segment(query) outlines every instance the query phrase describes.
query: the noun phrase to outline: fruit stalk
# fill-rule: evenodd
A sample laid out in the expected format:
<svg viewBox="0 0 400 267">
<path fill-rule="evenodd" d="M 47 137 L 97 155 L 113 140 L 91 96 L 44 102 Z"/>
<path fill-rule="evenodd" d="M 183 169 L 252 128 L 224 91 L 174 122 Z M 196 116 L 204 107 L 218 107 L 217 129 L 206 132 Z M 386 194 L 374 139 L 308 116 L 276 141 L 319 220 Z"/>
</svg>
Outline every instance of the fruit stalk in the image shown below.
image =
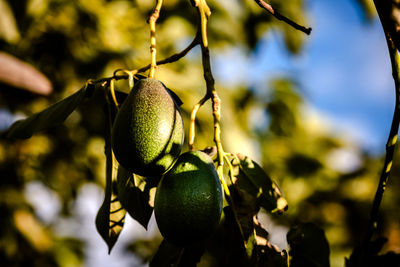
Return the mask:
<svg viewBox="0 0 400 267">
<path fill-rule="evenodd" d="M 214 141 L 216 145 L 217 149 L 217 157 L 218 161 L 217 172 L 222 185 L 224 189 L 225 194 L 230 205 L 232 209 L 236 223 L 238 227 L 244 242 L 244 246 L 246 249 L 246 243 L 244 237 L 244 233 L 242 228 L 236 211 L 234 202 L 226 182 L 224 178 L 223 171 L 225 153 L 223 149 L 221 138 L 221 127 L 220 123 L 221 115 L 221 100 L 219 97 L 215 88 L 215 81 L 212 73 L 210 61 L 210 54 L 208 46 L 208 43 L 201 42 L 202 62 L 205 82 L 207 90 L 206 95 L 201 101 L 205 98 L 204 102 L 209 98 L 211 98 L 212 104 L 214 124 Z M 202 11 L 199 5 L 198 9 L 200 20 L 199 27 L 202 27 L 204 18 L 202 16 Z M 202 35 L 207 33 L 205 31 L 201 31 Z M 203 36 L 203 40 L 207 40 L 208 39 Z"/>
<path fill-rule="evenodd" d="M 154 75 L 157 62 L 156 61 L 156 22 L 159 16 L 160 11 L 162 6 L 163 0 L 157 0 L 157 3 L 155 8 L 152 14 L 149 19 L 150 31 L 150 45 L 151 63 L 149 75 L 149 78 L 154 78 Z"/>
<path fill-rule="evenodd" d="M 224 163 L 224 153 L 221 140 L 221 129 L 220 125 L 221 111 L 221 101 L 215 89 L 215 80 L 214 80 L 211 68 L 209 50 L 202 42 L 201 46 L 202 50 L 202 62 L 204 74 L 204 78 L 206 82 L 207 92 L 205 97 L 211 98 L 212 104 L 214 124 L 214 141 L 216 145 L 217 149 L 218 161 L 218 165 L 217 170 L 221 180 L 223 179 L 222 171 Z"/>
<path fill-rule="evenodd" d="M 109 87 L 110 93 L 112 97 L 113 102 L 116 108 L 118 109 L 119 107 L 118 101 L 117 101 L 115 93 L 115 79 L 111 79 L 109 83 Z"/>
<path fill-rule="evenodd" d="M 199 25 L 199 29 L 201 33 L 202 41 L 202 43 L 204 47 L 208 47 L 207 30 L 207 22 L 211 14 L 211 11 L 206 1 L 207 0 L 193 0 L 192 3 L 197 9 L 199 13 L 199 19 L 200 17 Z"/>
<path fill-rule="evenodd" d="M 151 64 L 149 64 L 145 66 L 138 69 L 132 70 L 117 69 L 114 73 L 112 77 L 108 77 L 95 80 L 89 80 L 91 84 L 96 84 L 101 83 L 99 84 L 110 82 L 110 80 L 115 79 L 113 80 L 129 79 L 131 75 L 133 76 L 139 73 L 145 72 L 151 68 Z M 161 65 L 175 62 L 179 60 L 185 56 L 196 46 L 200 44 L 201 40 L 201 34 L 198 32 L 193 40 L 186 48 L 181 51 L 161 60 L 158 60 L 155 65 Z M 123 72 L 123 74 L 118 74 L 119 72 Z"/>
<path fill-rule="evenodd" d="M 194 150 L 195 129 L 195 121 L 197 113 L 200 107 L 209 99 L 209 95 L 207 93 L 193 108 L 191 112 L 190 120 L 189 133 L 189 139 L 188 143 L 189 147 L 190 150 Z"/>
</svg>

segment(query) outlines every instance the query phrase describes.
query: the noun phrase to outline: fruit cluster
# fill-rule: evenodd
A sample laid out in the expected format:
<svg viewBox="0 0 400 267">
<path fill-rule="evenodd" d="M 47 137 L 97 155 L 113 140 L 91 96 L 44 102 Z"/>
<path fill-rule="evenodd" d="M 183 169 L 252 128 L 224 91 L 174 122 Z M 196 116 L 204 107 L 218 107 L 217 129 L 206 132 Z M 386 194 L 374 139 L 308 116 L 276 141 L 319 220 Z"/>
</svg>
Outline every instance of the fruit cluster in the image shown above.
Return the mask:
<svg viewBox="0 0 400 267">
<path fill-rule="evenodd" d="M 215 166 L 212 160 L 206 153 L 198 151 L 191 151 L 181 154 L 184 137 L 184 126 L 179 107 L 169 91 L 162 82 L 151 78 L 138 80 L 119 110 L 114 122 L 112 132 L 112 148 L 116 158 L 120 165 L 131 172 L 144 177 L 160 178 L 157 188 L 154 206 L 155 217 L 160 231 L 164 238 L 175 245 L 184 246 L 210 235 L 218 225 L 221 216 L 223 199 L 221 186 Z"/>
</svg>

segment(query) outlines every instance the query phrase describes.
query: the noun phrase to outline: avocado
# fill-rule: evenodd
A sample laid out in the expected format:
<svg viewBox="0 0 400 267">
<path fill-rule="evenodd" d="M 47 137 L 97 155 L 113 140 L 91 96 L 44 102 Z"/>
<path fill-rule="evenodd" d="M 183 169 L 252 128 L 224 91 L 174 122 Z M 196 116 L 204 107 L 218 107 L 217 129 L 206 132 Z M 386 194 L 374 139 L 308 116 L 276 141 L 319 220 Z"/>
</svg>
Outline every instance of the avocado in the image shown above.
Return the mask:
<svg viewBox="0 0 400 267">
<path fill-rule="evenodd" d="M 203 239 L 210 235 L 217 227 L 219 223 L 222 211 L 223 198 L 221 185 L 219 179 L 215 166 L 211 158 L 203 152 L 199 151 L 192 151 L 181 154 L 177 161 L 170 171 L 165 174 L 157 187 L 154 206 L 155 217 L 158 226 L 161 233 L 167 241 L 178 246 L 186 246 Z"/>
<path fill-rule="evenodd" d="M 182 118 L 179 108 L 162 82 L 151 78 L 146 78 L 138 81 L 123 103 L 116 116 L 112 130 L 112 148 L 118 162 L 126 169 L 134 173 L 144 177 L 158 177 L 165 173 L 173 164 L 180 154 L 184 138 L 184 130 Z"/>
</svg>

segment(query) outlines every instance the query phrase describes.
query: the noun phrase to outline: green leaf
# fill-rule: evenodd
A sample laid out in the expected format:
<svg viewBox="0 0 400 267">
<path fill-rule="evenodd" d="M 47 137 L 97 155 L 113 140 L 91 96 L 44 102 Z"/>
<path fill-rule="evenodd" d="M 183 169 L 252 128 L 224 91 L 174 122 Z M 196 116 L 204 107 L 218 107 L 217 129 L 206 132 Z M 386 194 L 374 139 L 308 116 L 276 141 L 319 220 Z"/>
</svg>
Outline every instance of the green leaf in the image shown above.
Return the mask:
<svg viewBox="0 0 400 267">
<path fill-rule="evenodd" d="M 292 257 L 291 262 L 291 266 L 328 267 L 330 266 L 329 259 L 330 250 L 329 245 L 324 232 L 321 228 L 316 225 L 312 223 L 305 223 L 291 229 L 287 234 L 287 240 L 289 245 L 291 249 L 290 253 Z"/>
<path fill-rule="evenodd" d="M 106 125 L 105 146 L 106 164 L 106 183 L 104 200 L 97 214 L 95 223 L 97 230 L 108 246 L 108 253 L 110 253 L 118 238 L 123 228 L 125 219 L 126 211 L 122 206 L 118 199 L 116 190 L 117 186 L 117 177 L 114 166 L 117 166 L 117 162 L 112 152 L 111 145 L 111 135 L 112 117 L 110 107 L 109 105 L 107 111 L 108 122 Z"/>
<path fill-rule="evenodd" d="M 140 177 L 131 173 L 125 169 L 121 166 L 119 166 L 117 178 L 117 191 L 118 197 L 122 205 L 132 218 L 139 222 L 143 226 L 147 229 L 148 223 L 152 214 L 153 208 L 149 205 L 150 195 L 150 184 Z"/>
<path fill-rule="evenodd" d="M 269 212 L 274 213 L 276 212 L 281 213 L 287 210 L 288 205 L 286 199 L 282 197 L 282 195 L 277 185 L 265 172 L 257 163 L 253 161 L 248 157 L 238 153 L 237 158 L 240 162 L 237 162 L 237 160 L 233 160 L 232 164 L 236 167 L 239 166 L 239 171 L 234 175 L 237 175 L 237 186 L 251 195 L 257 198 L 258 204 Z"/>
<path fill-rule="evenodd" d="M 78 106 L 83 100 L 88 93 L 87 86 L 85 86 L 78 91 L 72 95 L 54 104 L 46 109 L 27 118 L 22 120 L 16 121 L 9 129 L 7 134 L 7 138 L 25 139 L 29 138 L 34 134 L 39 132 L 50 128 L 62 123 Z"/>
</svg>

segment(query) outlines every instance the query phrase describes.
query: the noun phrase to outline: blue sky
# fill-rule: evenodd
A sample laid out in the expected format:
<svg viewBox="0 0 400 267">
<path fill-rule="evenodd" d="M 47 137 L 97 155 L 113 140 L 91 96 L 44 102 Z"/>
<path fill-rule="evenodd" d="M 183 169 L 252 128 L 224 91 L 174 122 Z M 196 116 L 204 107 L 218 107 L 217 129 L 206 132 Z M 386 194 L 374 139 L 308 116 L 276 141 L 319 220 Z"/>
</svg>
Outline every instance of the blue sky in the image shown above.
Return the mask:
<svg viewBox="0 0 400 267">
<path fill-rule="evenodd" d="M 249 85 L 258 85 L 278 76 L 289 76 L 298 81 L 307 103 L 333 125 L 335 130 L 353 138 L 364 149 L 370 152 L 379 154 L 383 152 L 387 137 L 394 107 L 394 88 L 385 38 L 378 18 L 371 21 L 366 21 L 356 1 L 348 0 L 326 1 L 311 0 L 307 2 L 307 11 L 310 25 L 313 29 L 312 34 L 306 40 L 305 45 L 300 55 L 292 56 L 286 49 L 282 38 L 278 32 L 271 31 L 264 36 L 251 57 L 247 58 L 237 50 L 230 52 L 229 56 L 235 57 L 235 63 L 228 66 L 221 66 L 225 60 L 216 60 L 216 72 L 218 77 L 225 81 L 228 74 L 234 69 L 238 69 L 243 73 L 232 80 L 232 74 L 228 83 L 245 83 Z"/>
</svg>

